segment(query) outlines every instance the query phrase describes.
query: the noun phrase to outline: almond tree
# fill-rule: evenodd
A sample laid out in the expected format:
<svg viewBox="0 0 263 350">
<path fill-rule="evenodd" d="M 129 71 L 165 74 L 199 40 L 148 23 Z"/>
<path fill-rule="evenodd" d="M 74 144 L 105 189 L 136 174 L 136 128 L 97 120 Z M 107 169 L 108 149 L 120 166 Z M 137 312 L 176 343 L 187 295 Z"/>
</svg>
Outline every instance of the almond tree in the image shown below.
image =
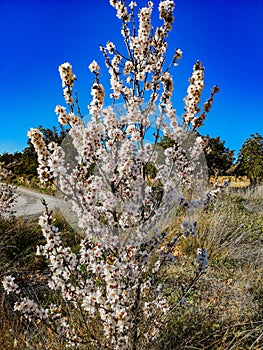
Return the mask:
<svg viewBox="0 0 263 350">
<path fill-rule="evenodd" d="M 110 76 L 112 106 L 104 107 L 105 90 L 100 81 L 100 67 L 95 60 L 88 66 L 94 77 L 91 91 L 92 99 L 88 106 L 90 114 L 88 122 L 84 121 L 73 90 L 76 77 L 69 62 L 62 64 L 59 68 L 66 105 L 55 108 L 60 124 L 71 126 L 65 148 L 53 142 L 47 146 L 39 129 L 31 129 L 28 134 L 37 152 L 39 161 L 38 174 L 43 183 L 56 180 L 59 193 L 70 206 L 81 237 L 77 251 L 63 244 L 60 232 L 54 225 L 52 214 L 47 208 L 39 220 L 46 242 L 36 250 L 49 261 L 50 276 L 48 287 L 61 297 L 61 303 L 44 306 L 24 296 L 23 288 L 16 284 L 13 277 L 7 276 L 3 283 L 7 292 L 16 292 L 21 298 L 15 305 L 15 310 L 21 311 L 29 320 L 41 321 L 62 338 L 67 346 L 84 349 L 146 349 L 159 335 L 169 313 L 176 305 L 170 302 L 167 287 L 161 279 L 160 273 L 167 264 L 173 262 L 173 249 L 179 240 L 196 234 L 198 223 L 190 216 L 198 209 L 202 209 L 213 200 L 218 191 L 204 192 L 205 169 L 202 162 L 204 141 L 201 137 L 195 137 L 195 132 L 202 124 L 211 107 L 214 95 L 219 89 L 214 87 L 201 112 L 199 105 L 204 85 L 204 69 L 200 61 L 195 63 L 185 98 L 185 110 L 181 124 L 172 103 L 173 85 L 171 70 L 183 56 L 180 49 L 175 50 L 172 62 L 166 64 L 167 37 L 172 28 L 174 1 L 161 1 L 158 8 L 161 25 L 154 29 L 151 20 L 153 6 L 152 2 L 138 11 L 138 21 L 136 13 L 136 3 L 132 1 L 127 7 L 124 0 L 111 0 L 110 4 L 114 7 L 121 22 L 121 32 L 126 48 L 125 54 L 119 51 L 112 41 L 100 47 Z M 206 251 L 202 246 L 197 252 L 195 276 L 179 302 L 185 299 L 188 290 L 206 270 L 208 257 Z M 169 226 L 178 208 L 185 210 L 185 218 L 176 234 L 170 235 Z M 172 145 L 163 151 L 157 145 L 164 136 L 174 141 Z M 149 177 L 147 169 L 150 163 L 155 170 L 154 175 Z"/>
</svg>

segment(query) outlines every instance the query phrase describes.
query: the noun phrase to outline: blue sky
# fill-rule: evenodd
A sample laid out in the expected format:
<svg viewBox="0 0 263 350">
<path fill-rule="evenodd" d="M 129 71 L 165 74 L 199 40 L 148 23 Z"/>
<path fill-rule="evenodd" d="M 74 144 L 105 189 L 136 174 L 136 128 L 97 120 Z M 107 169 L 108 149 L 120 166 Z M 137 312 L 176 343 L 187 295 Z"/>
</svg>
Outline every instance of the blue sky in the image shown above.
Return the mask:
<svg viewBox="0 0 263 350">
<path fill-rule="evenodd" d="M 0 88 L 1 104 L 0 153 L 22 151 L 27 145 L 27 131 L 32 127 L 57 125 L 57 117 L 54 111 L 56 104 L 64 104 L 58 69 L 58 65 L 67 61 L 71 63 L 78 80 L 76 85 L 83 114 L 87 112 L 87 105 L 90 100 L 90 87 L 93 78 L 87 67 L 94 58 L 103 66 L 103 58 L 98 44 L 105 44 L 109 40 L 117 44 L 121 39 L 119 32 L 120 22 L 115 15 L 115 10 L 109 4 L 108 0 L 0 0 L 1 19 L 0 24 L 0 71 L 1 81 Z M 203 135 L 219 136 L 226 141 L 226 146 L 237 151 L 250 134 L 258 132 L 263 135 L 263 0 L 176 0 L 174 14 L 176 19 L 168 42 L 171 55 L 174 48 L 180 48 L 183 52 L 183 57 L 177 68 L 173 72 L 175 92 L 174 105 L 180 115 L 183 111 L 183 101 L 194 62 L 199 59 L 205 67 L 205 85 L 204 98 L 208 97 L 210 89 L 216 84 L 220 87 L 220 93 L 216 95 L 213 109 L 209 114 L 204 127 L 200 130 Z M 155 5 L 154 12 L 154 24 L 159 24 L 157 10 L 159 1 L 153 1 Z M 108 79 L 107 69 L 103 69 L 103 81 Z M 147 1 L 138 0 L 138 6 L 146 5 Z"/>
</svg>

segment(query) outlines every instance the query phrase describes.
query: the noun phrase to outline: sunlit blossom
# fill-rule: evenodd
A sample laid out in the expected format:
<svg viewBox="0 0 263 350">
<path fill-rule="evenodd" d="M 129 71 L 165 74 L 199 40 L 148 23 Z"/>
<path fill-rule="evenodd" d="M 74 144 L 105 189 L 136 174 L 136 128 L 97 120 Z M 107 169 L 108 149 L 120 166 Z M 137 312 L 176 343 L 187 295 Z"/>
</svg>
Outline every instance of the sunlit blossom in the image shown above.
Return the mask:
<svg viewBox="0 0 263 350">
<path fill-rule="evenodd" d="M 22 296 L 15 304 L 15 310 L 19 311 L 30 321 L 44 321 L 55 333 L 68 340 L 69 346 L 92 341 L 93 348 L 131 349 L 143 339 L 145 346 L 158 337 L 163 326 L 163 316 L 169 313 L 173 305 L 169 290 L 161 278 L 166 264 L 175 264 L 174 247 L 184 237 L 190 239 L 198 234 L 198 221 L 190 218 L 192 211 L 204 208 L 214 200 L 220 190 L 204 192 L 196 198 L 188 195 L 201 178 L 196 178 L 201 172 L 198 166 L 205 141 L 199 138 L 192 138 L 189 129 L 195 130 L 200 126 L 211 107 L 216 89 L 212 90 L 211 96 L 204 105 L 204 114 L 199 115 L 199 105 L 204 85 L 204 69 L 200 61 L 195 64 L 185 99 L 184 125 L 179 124 L 173 104 L 174 84 L 170 69 L 182 58 L 182 51 L 177 48 L 170 64 L 165 65 L 168 47 L 167 38 L 174 21 L 173 13 L 174 1 L 161 1 L 158 8 L 161 25 L 154 29 L 152 23 L 153 2 L 149 1 L 147 6 L 135 13 L 137 4 L 133 1 L 126 8 L 126 2 L 119 0 L 110 0 L 110 4 L 115 8 L 117 17 L 121 20 L 121 31 L 127 52 L 121 53 L 111 41 L 100 47 L 109 75 L 111 107 L 103 108 L 106 93 L 99 73 L 100 67 L 96 61 L 91 62 L 88 69 L 95 74 L 91 89 L 91 100 L 87 106 L 91 117 L 87 123 L 82 119 L 79 106 L 72 96 L 73 86 L 76 78 L 68 61 L 59 67 L 66 107 L 58 105 L 55 110 L 60 124 L 69 126 L 68 139 L 73 147 L 68 151 L 64 146 L 53 143 L 46 145 L 40 130 L 31 128 L 28 135 L 37 153 L 39 162 L 38 173 L 43 182 L 54 179 L 61 194 L 72 211 L 78 229 L 79 241 L 73 248 L 64 244 L 62 233 L 56 226 L 52 214 L 47 207 L 38 220 L 45 242 L 37 247 L 37 255 L 43 256 L 49 267 L 48 288 L 59 296 L 60 304 L 42 307 L 35 301 L 23 296 L 12 276 L 7 276 L 2 283 L 7 293 L 15 292 Z M 197 250 L 195 279 L 204 273 L 208 263 L 208 255 L 203 247 Z M 167 232 L 172 215 L 176 215 L 177 209 L 184 211 L 185 217 L 175 235 Z M 85 321 L 86 330 L 100 324 L 99 339 L 79 330 L 73 315 Z M 163 151 L 158 145 L 166 136 L 172 143 Z M 123 102 L 122 107 L 118 108 L 116 100 Z M 73 159 L 66 159 L 71 151 Z M 155 131 L 148 137 L 152 127 Z"/>
</svg>

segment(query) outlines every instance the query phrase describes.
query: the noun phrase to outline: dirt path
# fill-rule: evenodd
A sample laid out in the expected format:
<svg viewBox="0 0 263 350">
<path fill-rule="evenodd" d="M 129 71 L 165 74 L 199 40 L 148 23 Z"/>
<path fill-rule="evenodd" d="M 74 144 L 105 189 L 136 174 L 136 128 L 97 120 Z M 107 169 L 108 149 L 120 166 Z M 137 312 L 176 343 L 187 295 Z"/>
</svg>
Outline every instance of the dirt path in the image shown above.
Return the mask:
<svg viewBox="0 0 263 350">
<path fill-rule="evenodd" d="M 43 213 L 42 212 L 44 211 L 44 207 L 41 201 L 42 198 L 45 199 L 48 205 L 49 209 L 53 209 L 58 206 L 57 198 L 49 195 L 44 194 L 28 189 L 22 187 L 18 187 L 17 190 L 18 197 L 16 205 L 15 204 L 14 209 L 16 212 L 16 216 L 24 216 Z"/>
</svg>

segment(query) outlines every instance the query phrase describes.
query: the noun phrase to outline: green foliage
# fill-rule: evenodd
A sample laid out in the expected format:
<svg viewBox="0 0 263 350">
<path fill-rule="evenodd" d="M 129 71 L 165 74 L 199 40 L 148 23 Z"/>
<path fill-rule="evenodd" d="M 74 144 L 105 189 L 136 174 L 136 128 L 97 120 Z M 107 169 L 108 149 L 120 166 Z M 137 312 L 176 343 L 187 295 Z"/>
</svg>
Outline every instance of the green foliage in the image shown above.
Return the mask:
<svg viewBox="0 0 263 350">
<path fill-rule="evenodd" d="M 250 180 L 252 186 L 259 183 L 263 180 L 263 137 L 258 133 L 254 134 L 251 134 L 249 138 L 245 141 L 240 150 L 238 156 L 239 166 L 238 170 L 240 175 L 246 175 Z"/>
<path fill-rule="evenodd" d="M 54 142 L 58 144 L 58 145 L 62 145 L 61 144 L 67 134 L 67 129 L 64 129 L 63 126 L 62 127 L 61 124 L 59 129 L 55 126 L 54 125 L 52 129 L 46 128 L 42 127 L 44 126 L 39 126 L 38 130 L 39 129 L 42 132 L 45 143 L 48 144 L 51 142 Z"/>
<path fill-rule="evenodd" d="M 153 179 L 155 178 L 157 173 L 157 169 L 153 163 L 152 162 L 148 162 L 146 165 L 145 169 L 145 173 L 146 175 L 149 179 Z"/>
<path fill-rule="evenodd" d="M 219 136 L 214 138 L 212 138 L 207 135 L 205 138 L 208 140 L 208 143 L 204 150 L 205 155 L 208 168 L 210 175 L 217 177 L 221 175 L 226 175 L 227 171 L 230 169 L 233 164 L 234 158 L 234 151 L 229 149 L 225 145 L 225 141 L 221 140 Z"/>
<path fill-rule="evenodd" d="M 170 139 L 166 136 L 164 136 L 160 142 L 157 144 L 164 149 L 166 149 L 170 147 L 174 147 L 175 145 L 175 141 Z"/>
<path fill-rule="evenodd" d="M 37 176 L 37 168 L 38 164 L 36 152 L 31 144 L 29 144 L 29 145 L 23 152 L 21 162 L 15 169 L 14 174 L 16 175 L 25 176 L 30 180 L 33 176 Z"/>
</svg>

